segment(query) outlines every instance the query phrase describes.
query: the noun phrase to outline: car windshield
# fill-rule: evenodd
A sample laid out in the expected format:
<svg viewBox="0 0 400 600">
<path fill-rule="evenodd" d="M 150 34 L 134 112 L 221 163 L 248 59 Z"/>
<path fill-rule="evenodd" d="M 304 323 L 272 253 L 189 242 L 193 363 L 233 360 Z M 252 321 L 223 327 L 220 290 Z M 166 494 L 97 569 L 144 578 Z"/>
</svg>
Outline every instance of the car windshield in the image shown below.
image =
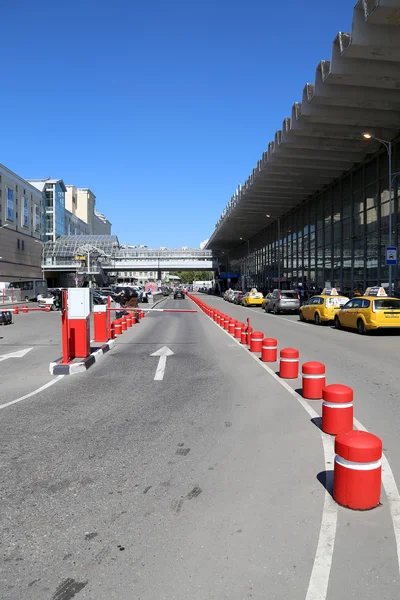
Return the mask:
<svg viewBox="0 0 400 600">
<path fill-rule="evenodd" d="M 395 309 L 400 309 L 400 300 L 394 299 L 382 299 L 380 300 L 375 300 L 374 303 L 374 307 L 376 310 Z"/>
<path fill-rule="evenodd" d="M 282 292 L 282 298 L 291 299 L 298 299 L 296 292 Z"/>
</svg>

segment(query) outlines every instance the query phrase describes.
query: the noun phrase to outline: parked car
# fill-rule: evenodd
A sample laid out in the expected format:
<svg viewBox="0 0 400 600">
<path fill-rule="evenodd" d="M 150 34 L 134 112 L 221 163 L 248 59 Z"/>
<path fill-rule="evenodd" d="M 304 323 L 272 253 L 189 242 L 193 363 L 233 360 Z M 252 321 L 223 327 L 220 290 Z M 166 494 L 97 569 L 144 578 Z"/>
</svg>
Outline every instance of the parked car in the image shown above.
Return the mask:
<svg viewBox="0 0 400 600">
<path fill-rule="evenodd" d="M 237 305 L 241 305 L 242 300 L 245 294 L 246 293 L 242 291 L 238 291 L 235 296 L 233 303 Z"/>
<path fill-rule="evenodd" d="M 267 293 L 262 302 L 261 308 L 267 312 L 267 307 L 268 299 L 269 301 L 272 297 L 272 293 Z"/>
<path fill-rule="evenodd" d="M 237 291 L 236 290 L 232 290 L 228 295 L 228 299 L 227 297 L 228 302 L 233 303 L 235 296 L 237 293 Z"/>
<path fill-rule="evenodd" d="M 335 288 L 330 289 L 325 288 L 320 295 L 313 296 L 304 304 L 299 308 L 299 317 L 301 321 L 313 321 L 317 326 L 324 322 L 333 321 L 340 308 L 349 301 L 349 298 L 339 294 Z"/>
<path fill-rule="evenodd" d="M 267 300 L 265 311 L 269 313 L 271 310 L 274 314 L 278 314 L 282 312 L 290 312 L 297 313 L 300 307 L 300 297 L 298 293 L 294 290 L 281 290 L 277 289 L 272 292 L 272 297 Z"/>
<path fill-rule="evenodd" d="M 347 328 L 357 330 L 359 334 L 363 335 L 370 331 L 374 331 L 379 329 L 394 328 L 400 329 L 400 299 L 396 298 L 388 297 L 383 287 L 371 287 L 366 290 L 364 296 L 354 298 L 341 307 L 335 316 L 334 321 L 336 329 Z"/>
<path fill-rule="evenodd" d="M 254 289 L 249 292 L 246 293 L 243 297 L 241 302 L 242 306 L 248 306 L 246 307 L 255 306 L 261 306 L 263 299 L 263 295 L 255 289 Z"/>
<path fill-rule="evenodd" d="M 185 299 L 185 294 L 183 290 L 181 289 L 176 289 L 174 292 L 174 299 Z"/>
</svg>

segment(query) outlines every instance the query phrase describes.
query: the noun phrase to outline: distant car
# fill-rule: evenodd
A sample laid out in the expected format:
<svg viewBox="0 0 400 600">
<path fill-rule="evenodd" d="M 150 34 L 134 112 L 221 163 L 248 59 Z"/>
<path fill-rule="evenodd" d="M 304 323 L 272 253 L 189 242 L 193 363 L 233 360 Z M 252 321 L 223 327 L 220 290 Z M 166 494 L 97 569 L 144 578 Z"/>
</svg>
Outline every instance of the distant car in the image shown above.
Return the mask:
<svg viewBox="0 0 400 600">
<path fill-rule="evenodd" d="M 178 289 L 174 291 L 174 299 L 185 299 L 185 294 L 183 290 L 182 289 Z"/>
<path fill-rule="evenodd" d="M 241 291 L 238 291 L 234 298 L 233 303 L 237 305 L 241 305 L 243 297 L 244 297 L 245 293 L 246 292 Z"/>
<path fill-rule="evenodd" d="M 292 290 L 281 290 L 277 289 L 272 292 L 272 297 L 267 300 L 265 311 L 270 313 L 271 311 L 275 314 L 279 314 L 282 312 L 292 312 L 297 313 L 300 307 L 300 296 L 296 291 Z"/>
<path fill-rule="evenodd" d="M 267 312 L 267 307 L 268 299 L 269 301 L 272 297 L 273 296 L 272 293 L 267 293 L 262 302 L 261 308 Z"/>
<path fill-rule="evenodd" d="M 263 299 L 263 295 L 255 290 L 246 293 L 243 297 L 241 302 L 242 306 L 250 307 L 251 306 L 261 306 L 262 304 Z"/>
</svg>

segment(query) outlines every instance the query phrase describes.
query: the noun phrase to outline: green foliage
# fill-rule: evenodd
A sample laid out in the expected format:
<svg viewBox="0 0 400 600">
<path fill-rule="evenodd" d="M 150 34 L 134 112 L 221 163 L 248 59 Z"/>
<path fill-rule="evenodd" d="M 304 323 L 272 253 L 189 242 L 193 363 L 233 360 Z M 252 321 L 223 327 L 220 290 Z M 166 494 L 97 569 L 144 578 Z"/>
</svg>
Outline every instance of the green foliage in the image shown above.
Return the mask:
<svg viewBox="0 0 400 600">
<path fill-rule="evenodd" d="M 214 279 L 214 273 L 210 271 L 199 272 L 197 271 L 185 271 L 183 272 L 176 272 L 170 273 L 170 275 L 177 276 L 181 279 L 182 284 L 190 284 L 194 281 L 210 281 Z"/>
</svg>

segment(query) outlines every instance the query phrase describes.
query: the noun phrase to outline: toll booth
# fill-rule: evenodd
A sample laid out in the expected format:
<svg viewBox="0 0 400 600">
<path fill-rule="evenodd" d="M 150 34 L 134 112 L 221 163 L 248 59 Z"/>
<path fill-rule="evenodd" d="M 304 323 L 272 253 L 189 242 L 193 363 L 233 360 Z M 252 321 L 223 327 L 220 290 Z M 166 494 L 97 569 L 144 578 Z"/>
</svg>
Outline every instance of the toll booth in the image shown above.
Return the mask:
<svg viewBox="0 0 400 600">
<path fill-rule="evenodd" d="M 92 292 L 91 288 L 68 288 L 68 305 L 67 309 L 68 315 L 69 341 L 69 353 L 71 359 L 78 358 L 86 358 L 90 353 L 90 315 L 93 309 Z"/>
</svg>

